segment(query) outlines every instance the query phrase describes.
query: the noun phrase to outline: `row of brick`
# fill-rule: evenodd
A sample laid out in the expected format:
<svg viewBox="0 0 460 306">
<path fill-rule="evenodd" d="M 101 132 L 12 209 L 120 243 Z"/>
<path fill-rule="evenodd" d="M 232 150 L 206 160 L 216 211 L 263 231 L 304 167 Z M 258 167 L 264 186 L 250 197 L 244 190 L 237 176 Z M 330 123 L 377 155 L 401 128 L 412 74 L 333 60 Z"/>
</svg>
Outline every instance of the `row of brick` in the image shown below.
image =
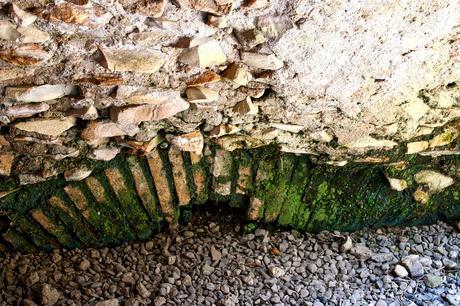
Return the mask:
<svg viewBox="0 0 460 306">
<path fill-rule="evenodd" d="M 96 169 L 91 176 L 79 182 L 67 183 L 60 179 L 44 188 L 57 187 L 29 203 L 27 196 L 19 197 L 13 193 L 8 203 L 0 203 L 0 214 L 7 218 L 7 226 L 0 225 L 0 250 L 16 249 L 28 252 L 58 248 L 95 247 L 118 244 L 128 240 L 144 240 L 167 225 L 174 229 L 178 224 L 181 211 L 190 210 L 193 205 L 204 203 L 208 200 L 223 202 L 242 209 L 249 220 L 260 220 L 311 231 L 338 229 L 353 230 L 367 226 L 395 225 L 404 223 L 431 222 L 444 213 L 446 217 L 455 218 L 460 216 L 460 200 L 455 188 L 434 197 L 430 205 L 422 206 L 413 201 L 410 189 L 401 193 L 392 190 L 386 182 L 382 167 L 360 165 L 344 168 L 314 165 L 306 155 L 280 154 L 267 149 L 229 152 L 221 149 L 208 148 L 206 156 L 179 151 L 175 146 L 164 149 L 157 149 L 146 157 L 129 156 L 121 157 Z"/>
</svg>

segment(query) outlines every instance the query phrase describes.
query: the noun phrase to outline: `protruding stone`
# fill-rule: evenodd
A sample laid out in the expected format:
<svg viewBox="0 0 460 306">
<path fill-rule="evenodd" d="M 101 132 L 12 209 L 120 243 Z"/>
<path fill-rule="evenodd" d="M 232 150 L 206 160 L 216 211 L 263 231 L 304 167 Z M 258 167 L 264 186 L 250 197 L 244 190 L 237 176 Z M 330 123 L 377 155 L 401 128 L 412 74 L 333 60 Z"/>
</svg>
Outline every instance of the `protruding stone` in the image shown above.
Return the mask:
<svg viewBox="0 0 460 306">
<path fill-rule="evenodd" d="M 334 138 L 334 136 L 324 130 L 320 130 L 318 131 L 317 131 L 310 133 L 310 137 L 314 140 L 320 142 L 327 143 L 333 140 Z"/>
<path fill-rule="evenodd" d="M 18 6 L 15 4 L 11 4 L 9 10 L 9 15 L 19 26 L 26 27 L 30 25 L 36 21 L 37 16 L 34 15 L 22 9 Z"/>
<path fill-rule="evenodd" d="M 45 103 L 36 103 L 32 104 L 14 105 L 13 105 L 6 108 L 5 113 L 7 117 L 16 119 L 17 118 L 24 118 L 31 117 L 35 115 L 46 111 L 49 110 L 49 105 Z"/>
<path fill-rule="evenodd" d="M 4 49 L 0 50 L 0 59 L 10 64 L 18 66 L 22 66 L 37 65 L 49 59 L 50 56 L 40 45 L 31 43 L 33 44 L 26 44 L 10 49 Z"/>
<path fill-rule="evenodd" d="M 0 154 L 0 175 L 3 176 L 10 176 L 14 160 L 15 156 L 12 154 L 4 153 L 6 154 Z"/>
<path fill-rule="evenodd" d="M 150 140 L 145 142 L 135 141 L 131 141 L 129 140 L 124 142 L 123 144 L 142 153 L 149 153 L 157 147 L 164 139 L 161 135 L 157 135 Z"/>
<path fill-rule="evenodd" d="M 111 108 L 111 117 L 113 121 L 123 125 L 127 125 L 131 124 L 138 123 L 145 121 L 153 121 L 165 119 L 173 116 L 189 108 L 189 103 L 182 99 L 179 99 L 156 105 L 143 104 L 145 105 L 128 106 L 119 108 Z"/>
<path fill-rule="evenodd" d="M 166 139 L 172 144 L 182 151 L 193 152 L 197 154 L 201 154 L 204 146 L 204 140 L 203 136 L 200 131 L 193 131 L 193 132 L 181 135 L 175 136 L 177 135 L 166 135 Z"/>
<path fill-rule="evenodd" d="M 256 29 L 250 29 L 248 30 L 240 31 L 236 31 L 236 36 L 238 40 L 245 50 L 246 49 L 251 49 L 262 43 L 266 42 L 267 40 L 261 32 Z"/>
<path fill-rule="evenodd" d="M 408 185 L 406 181 L 402 179 L 387 177 L 388 180 L 392 189 L 396 191 L 402 191 L 408 188 Z"/>
<path fill-rule="evenodd" d="M 429 170 L 424 170 L 417 173 L 414 177 L 415 181 L 419 184 L 424 184 L 428 186 L 429 191 L 433 193 L 437 193 L 454 184 L 454 180 L 450 177 L 446 176 L 438 172 L 433 171 Z"/>
<path fill-rule="evenodd" d="M 63 3 L 49 5 L 45 8 L 39 8 L 34 11 L 38 16 L 47 20 L 56 22 L 57 21 L 71 24 L 87 26 L 93 28 L 98 28 L 108 23 L 113 16 L 109 13 L 105 12 L 101 6 L 97 5 L 76 5 L 72 3 L 65 2 Z"/>
<path fill-rule="evenodd" d="M 252 101 L 250 97 L 247 97 L 246 100 L 241 101 L 236 104 L 233 108 L 232 111 L 241 115 L 256 115 L 258 112 L 258 106 L 252 103 Z"/>
<path fill-rule="evenodd" d="M 115 158 L 118 153 L 120 153 L 120 148 L 116 147 L 108 147 L 104 148 L 96 148 L 92 150 L 88 156 L 90 159 L 106 161 L 109 161 Z"/>
<path fill-rule="evenodd" d="M 119 125 L 115 123 L 108 120 L 102 120 L 98 121 L 93 121 L 89 122 L 85 129 L 82 131 L 81 136 L 85 141 L 90 142 L 100 138 L 107 138 L 111 137 L 127 135 L 127 132 Z"/>
<path fill-rule="evenodd" d="M 61 98 L 65 96 L 74 95 L 78 95 L 79 91 L 78 86 L 61 84 L 55 85 L 46 85 L 27 87 L 7 87 L 5 93 L 5 97 L 16 102 L 30 103 L 31 102 L 39 102 L 48 101 Z"/>
<path fill-rule="evenodd" d="M 370 136 L 366 136 L 361 138 L 360 138 L 351 143 L 345 145 L 347 146 L 347 147 L 355 149 L 364 148 L 392 148 L 398 144 L 394 141 L 382 139 L 376 139 Z"/>
<path fill-rule="evenodd" d="M 9 67 L 7 68 L 3 67 L 5 68 L 0 68 L 0 82 L 1 82 L 18 79 L 22 79 L 28 77 L 33 76 L 34 72 L 34 69 L 30 68 Z"/>
<path fill-rule="evenodd" d="M 196 86 L 200 86 L 208 84 L 215 83 L 221 80 L 221 76 L 216 73 L 213 71 L 209 70 L 193 78 L 186 82 L 186 83 L 189 87 Z"/>
<path fill-rule="evenodd" d="M 42 119 L 26 121 L 14 124 L 16 125 L 13 126 L 17 129 L 28 132 L 32 132 L 44 135 L 53 136 L 58 136 L 60 135 L 75 125 L 76 119 L 72 117 L 66 117 L 61 119 L 55 118 L 57 119 Z"/>
<path fill-rule="evenodd" d="M 190 6 L 196 10 L 197 10 L 214 14 L 220 16 L 229 14 L 232 8 L 233 2 L 233 0 L 189 0 Z"/>
<path fill-rule="evenodd" d="M 10 41 L 14 41 L 18 39 L 21 35 L 17 30 L 16 26 L 14 24 L 7 20 L 0 20 L 0 39 Z"/>
<path fill-rule="evenodd" d="M 259 69 L 272 70 L 276 70 L 281 69 L 284 65 L 283 61 L 276 57 L 276 55 L 272 54 L 266 55 L 268 54 L 264 54 L 249 52 L 241 52 L 240 54 L 242 62 L 251 67 Z"/>
<path fill-rule="evenodd" d="M 90 169 L 84 166 L 81 167 L 69 169 L 64 172 L 64 177 L 66 181 L 80 181 L 88 177 L 92 173 L 92 169 Z"/>
<path fill-rule="evenodd" d="M 178 90 L 160 90 L 152 88 L 141 87 L 135 86 L 127 86 L 123 85 L 118 87 L 116 95 L 116 99 L 124 102 L 127 104 L 148 104 L 159 105 L 167 103 L 173 101 L 183 101 Z"/>
<path fill-rule="evenodd" d="M 192 47 L 187 49 L 183 51 L 179 58 L 180 61 L 185 64 L 197 67 L 204 68 L 210 67 L 216 65 L 220 65 L 226 62 L 227 59 L 225 54 L 223 53 L 222 49 L 217 41 L 211 39 L 197 46 Z"/>
<path fill-rule="evenodd" d="M 104 49 L 100 49 L 102 56 L 100 59 L 100 63 L 103 67 L 112 71 L 125 72 L 152 73 L 157 72 L 164 63 L 163 59 L 159 53 L 145 49 L 146 48 L 140 49 L 141 48 L 133 49 Z"/>
<path fill-rule="evenodd" d="M 225 28 L 228 26 L 227 21 L 225 18 L 226 17 L 219 16 L 215 16 L 211 14 L 210 13 L 207 17 L 206 25 L 221 29 Z"/>
<path fill-rule="evenodd" d="M 21 35 L 20 41 L 23 43 L 43 43 L 49 40 L 51 36 L 47 33 L 35 27 L 31 26 L 27 27 L 20 27 L 17 29 L 18 31 Z"/>
<path fill-rule="evenodd" d="M 187 100 L 192 103 L 205 103 L 214 102 L 218 100 L 219 96 L 219 92 L 212 89 L 210 89 L 203 87 L 198 86 L 194 87 L 191 87 L 187 88 L 186 92 Z"/>
<path fill-rule="evenodd" d="M 292 133 L 298 133 L 304 129 L 304 126 L 300 125 L 289 124 L 275 123 L 270 123 L 270 126 L 274 128 Z"/>
<path fill-rule="evenodd" d="M 257 18 L 256 26 L 259 31 L 266 37 L 272 40 L 278 40 L 285 32 L 294 27 L 293 23 L 289 17 L 285 15 L 276 16 L 268 15 L 264 15 L 266 16 L 261 16 Z"/>
<path fill-rule="evenodd" d="M 418 141 L 416 142 L 412 142 L 407 144 L 407 150 L 406 154 L 413 154 L 421 152 L 426 150 L 429 146 L 429 142 L 427 141 Z"/>
<path fill-rule="evenodd" d="M 83 120 L 94 120 L 98 118 L 98 112 L 95 106 L 91 105 L 91 106 L 79 108 L 77 109 L 73 109 L 68 112 L 67 115 L 82 119 Z"/>
<path fill-rule="evenodd" d="M 451 143 L 460 136 L 460 125 L 459 123 L 458 127 L 450 127 L 445 129 L 441 134 L 437 135 L 432 139 L 429 142 L 429 146 L 432 148 L 443 146 L 445 146 Z"/>
<path fill-rule="evenodd" d="M 234 134 L 240 131 L 240 130 L 237 126 L 229 124 L 222 124 L 220 125 L 215 127 L 211 130 L 210 135 L 211 138 L 216 138 L 221 137 L 225 135 L 229 135 Z"/>
<path fill-rule="evenodd" d="M 246 86 L 252 79 L 253 78 L 251 73 L 247 70 L 245 66 L 236 63 L 232 63 L 223 73 L 223 76 L 228 79 L 241 86 Z"/>
</svg>

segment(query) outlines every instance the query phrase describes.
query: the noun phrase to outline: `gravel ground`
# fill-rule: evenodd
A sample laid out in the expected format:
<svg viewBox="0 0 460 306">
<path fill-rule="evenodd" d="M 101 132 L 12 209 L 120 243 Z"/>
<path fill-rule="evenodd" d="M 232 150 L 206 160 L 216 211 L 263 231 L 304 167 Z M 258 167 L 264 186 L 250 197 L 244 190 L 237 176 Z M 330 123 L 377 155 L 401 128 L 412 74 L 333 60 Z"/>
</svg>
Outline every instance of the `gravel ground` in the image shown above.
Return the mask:
<svg viewBox="0 0 460 306">
<path fill-rule="evenodd" d="M 169 233 L 158 234 L 149 242 L 125 244 L 119 247 L 96 250 L 63 250 L 48 254 L 35 254 L 29 255 L 11 254 L 0 258 L 0 267 L 2 271 L 0 305 L 96 305 L 101 306 L 124 305 L 380 305 L 460 305 L 460 275 L 459 268 L 460 232 L 447 224 L 417 227 L 385 229 L 352 233 L 326 232 L 314 235 L 290 231 L 269 231 L 260 227 L 250 234 L 241 235 L 242 227 L 239 221 L 223 223 L 219 220 L 202 217 L 175 234 Z"/>
</svg>

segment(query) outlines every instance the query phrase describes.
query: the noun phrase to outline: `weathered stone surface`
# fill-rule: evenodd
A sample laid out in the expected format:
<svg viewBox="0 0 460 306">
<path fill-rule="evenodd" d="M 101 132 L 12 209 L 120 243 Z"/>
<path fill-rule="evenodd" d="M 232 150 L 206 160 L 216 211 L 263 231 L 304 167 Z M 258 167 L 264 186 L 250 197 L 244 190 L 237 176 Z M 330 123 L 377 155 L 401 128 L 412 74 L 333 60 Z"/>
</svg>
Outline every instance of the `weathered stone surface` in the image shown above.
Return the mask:
<svg viewBox="0 0 460 306">
<path fill-rule="evenodd" d="M 100 49 L 101 53 L 100 64 L 105 68 L 112 71 L 127 72 L 150 73 L 154 73 L 158 71 L 164 62 L 160 54 L 156 52 L 144 49 L 113 49 L 104 48 Z"/>
<path fill-rule="evenodd" d="M 88 168 L 84 166 L 77 168 L 69 169 L 64 172 L 64 177 L 66 181 L 80 181 L 90 176 L 93 170 Z"/>
<path fill-rule="evenodd" d="M 252 79 L 252 75 L 243 65 L 235 63 L 233 63 L 223 72 L 223 76 L 241 86 L 246 86 Z"/>
<path fill-rule="evenodd" d="M 427 170 L 417 172 L 414 176 L 415 181 L 419 184 L 424 184 L 428 186 L 430 192 L 437 193 L 450 186 L 455 182 L 451 177 L 446 176 L 441 173 L 435 171 Z"/>
<path fill-rule="evenodd" d="M 200 155 L 203 150 L 204 144 L 204 137 L 200 131 L 194 131 L 189 133 L 181 135 L 166 135 L 166 139 L 172 144 L 178 148 L 179 150 L 189 152 L 193 152 Z"/>
<path fill-rule="evenodd" d="M 77 108 L 79 109 L 73 109 L 68 112 L 67 115 L 82 119 L 83 120 L 94 120 L 98 118 L 98 112 L 96 108 L 92 105 L 88 107 Z"/>
<path fill-rule="evenodd" d="M 10 99 L 16 102 L 30 103 L 31 102 L 39 102 L 48 101 L 61 98 L 65 96 L 78 94 L 78 87 L 71 85 L 59 84 L 57 85 L 46 85 L 27 87 L 7 87 L 5 93 L 6 98 Z"/>
<path fill-rule="evenodd" d="M 213 186 L 214 190 L 217 194 L 224 195 L 229 195 L 231 192 L 231 185 L 230 170 L 232 161 L 231 154 L 227 151 L 221 149 L 217 149 L 215 153 L 213 166 L 214 165 L 213 171 L 212 173 L 214 178 L 213 182 Z"/>
<path fill-rule="evenodd" d="M 429 142 L 427 141 L 419 141 L 417 142 L 412 142 L 407 144 L 407 154 L 412 154 L 421 152 L 429 148 Z"/>
<path fill-rule="evenodd" d="M 26 121 L 14 124 L 14 128 L 28 132 L 32 132 L 45 135 L 52 136 L 58 136 L 60 135 L 75 125 L 76 121 L 74 117 L 67 117 L 60 119 L 41 119 Z"/>
<path fill-rule="evenodd" d="M 186 92 L 187 100 L 192 103 L 205 103 L 214 102 L 218 100 L 219 98 L 219 92 L 214 90 L 198 86 L 193 86 L 195 87 L 191 87 L 187 88 Z"/>
<path fill-rule="evenodd" d="M 406 181 L 404 180 L 395 178 L 387 177 L 388 180 L 392 189 L 396 191 L 402 191 L 408 188 L 408 185 Z"/>
<path fill-rule="evenodd" d="M 3 176 L 9 176 L 11 173 L 12 168 L 15 156 L 12 154 L 0 154 L 0 175 Z"/>
<path fill-rule="evenodd" d="M 50 35 L 47 33 L 37 28 L 32 26 L 27 26 L 29 27 L 20 27 L 16 30 L 21 34 L 20 41 L 23 43 L 43 43 L 49 40 L 50 40 Z"/>
<path fill-rule="evenodd" d="M 135 86 L 119 86 L 117 89 L 116 98 L 128 104 L 151 104 L 156 105 L 165 104 L 172 101 L 181 101 L 183 100 L 180 95 L 180 92 L 175 90 L 160 90 L 152 88 L 139 87 Z"/>
<path fill-rule="evenodd" d="M 32 76 L 34 72 L 34 69 L 29 68 L 9 67 L 7 68 L 0 68 L 0 82 L 4 82 L 9 80 L 13 80 Z"/>
<path fill-rule="evenodd" d="M 215 83 L 220 81 L 222 77 L 213 71 L 209 70 L 193 78 L 186 82 L 187 85 L 191 87 L 194 86 L 201 86 L 203 85 Z"/>
<path fill-rule="evenodd" d="M 37 65 L 49 59 L 50 54 L 46 51 L 38 44 L 30 43 L 32 44 L 26 44 L 10 49 L 4 49 L 0 50 L 0 59 L 7 63 L 12 64 L 18 66 L 24 66 Z"/>
<path fill-rule="evenodd" d="M 92 150 L 88 156 L 90 159 L 106 161 L 109 161 L 115 158 L 118 153 L 120 153 L 120 148 L 114 147 L 108 147 L 104 148 L 96 148 Z"/>
<path fill-rule="evenodd" d="M 247 218 L 250 220 L 257 220 L 259 217 L 261 207 L 265 204 L 264 203 L 261 199 L 255 197 L 251 197 L 249 207 L 247 213 Z"/>
<path fill-rule="evenodd" d="M 258 106 L 253 103 L 250 97 L 247 97 L 246 100 L 241 101 L 236 104 L 233 108 L 232 111 L 241 115 L 255 115 L 259 112 Z"/>
<path fill-rule="evenodd" d="M 219 65 L 225 63 L 227 59 L 226 55 L 223 52 L 221 47 L 217 41 L 211 39 L 197 46 L 189 48 L 183 51 L 179 59 L 182 63 L 193 66 L 203 68 L 212 67 L 210 66 Z"/>
<path fill-rule="evenodd" d="M 24 118 L 31 117 L 35 115 L 46 111 L 49 110 L 49 105 L 45 103 L 33 103 L 35 104 L 14 105 L 7 107 L 5 111 L 5 115 L 11 118 Z"/>
<path fill-rule="evenodd" d="M 95 4 L 92 4 L 88 6 L 77 5 L 72 3 L 64 3 L 52 4 L 44 8 L 39 8 L 34 12 L 40 17 L 50 21 L 67 23 L 71 24 L 87 26 L 93 28 L 97 28 L 102 26 L 109 22 L 112 17 L 110 13 L 105 12 L 101 7 Z"/>
<path fill-rule="evenodd" d="M 174 207 L 172 201 L 172 196 L 167 179 L 163 163 L 159 154 L 158 150 L 153 150 L 147 159 L 150 170 L 152 175 L 159 200 L 162 212 L 165 214 L 165 218 L 172 227 L 177 226 L 174 214 L 175 214 Z"/>
<path fill-rule="evenodd" d="M 186 173 L 184 166 L 184 162 L 182 157 L 181 152 L 176 146 L 171 146 L 168 152 L 168 156 L 171 163 L 173 179 L 178 199 L 178 205 L 181 206 L 189 204 L 191 199 L 190 191 L 188 187 Z"/>
<path fill-rule="evenodd" d="M 28 26 L 35 22 L 37 16 L 34 15 L 22 9 L 17 5 L 13 3 L 10 6 L 9 11 L 9 15 L 14 21 L 14 22 L 23 27 L 27 27 Z"/>
<path fill-rule="evenodd" d="M 147 104 L 135 106 L 130 106 L 118 108 L 111 108 L 111 117 L 113 121 L 123 125 L 126 125 L 148 121 L 165 119 L 173 116 L 189 108 L 189 103 L 184 100 L 180 99 L 156 105 L 151 105 Z"/>
<path fill-rule="evenodd" d="M 408 255 L 402 259 L 402 265 L 407 269 L 410 274 L 410 276 L 416 278 L 416 277 L 420 277 L 424 275 L 424 268 L 420 261 L 420 259 L 419 255 Z"/>
<path fill-rule="evenodd" d="M 278 58 L 273 54 L 264 54 L 249 52 L 241 52 L 241 58 L 242 62 L 251 67 L 260 69 L 273 70 L 277 70 L 282 68 L 284 64 L 283 61 Z"/>
<path fill-rule="evenodd" d="M 113 122 L 106 120 L 102 120 L 100 121 L 93 121 L 89 122 L 86 128 L 82 132 L 81 137 L 88 142 L 92 142 L 97 139 L 101 138 L 105 138 L 119 136 L 127 135 L 127 132 L 119 125 Z"/>
<path fill-rule="evenodd" d="M 14 41 L 18 39 L 21 35 L 17 30 L 14 24 L 7 20 L 0 20 L 0 39 L 11 41 Z"/>
<path fill-rule="evenodd" d="M 48 284 L 46 284 L 42 286 L 41 291 L 41 304 L 43 305 L 52 306 L 56 304 L 61 296 L 61 294 L 57 289 L 52 287 Z"/>
<path fill-rule="evenodd" d="M 377 148 L 391 148 L 397 145 L 397 143 L 393 141 L 389 140 L 380 139 L 376 139 L 370 136 L 366 136 L 346 145 L 347 147 L 355 149 L 372 147 Z"/>
</svg>

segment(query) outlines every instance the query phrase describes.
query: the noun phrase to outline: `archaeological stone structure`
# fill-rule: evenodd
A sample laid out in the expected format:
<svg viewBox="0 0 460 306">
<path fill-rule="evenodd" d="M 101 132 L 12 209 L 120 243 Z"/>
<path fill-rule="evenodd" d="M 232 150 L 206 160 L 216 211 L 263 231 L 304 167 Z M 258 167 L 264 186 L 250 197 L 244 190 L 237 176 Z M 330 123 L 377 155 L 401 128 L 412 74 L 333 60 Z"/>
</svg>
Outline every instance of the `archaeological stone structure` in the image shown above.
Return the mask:
<svg viewBox="0 0 460 306">
<path fill-rule="evenodd" d="M 0 252 L 11 250 L 30 252 L 60 248 L 113 246 L 127 240 L 144 240 L 160 230 L 173 229 L 186 222 L 197 206 L 212 202 L 233 207 L 250 222 L 265 222 L 307 231 L 337 230 L 352 231 L 360 228 L 434 223 L 438 220 L 453 221 L 460 219 L 460 2 L 456 0 L 371 1 L 249 0 L 0 0 Z"/>
</svg>

